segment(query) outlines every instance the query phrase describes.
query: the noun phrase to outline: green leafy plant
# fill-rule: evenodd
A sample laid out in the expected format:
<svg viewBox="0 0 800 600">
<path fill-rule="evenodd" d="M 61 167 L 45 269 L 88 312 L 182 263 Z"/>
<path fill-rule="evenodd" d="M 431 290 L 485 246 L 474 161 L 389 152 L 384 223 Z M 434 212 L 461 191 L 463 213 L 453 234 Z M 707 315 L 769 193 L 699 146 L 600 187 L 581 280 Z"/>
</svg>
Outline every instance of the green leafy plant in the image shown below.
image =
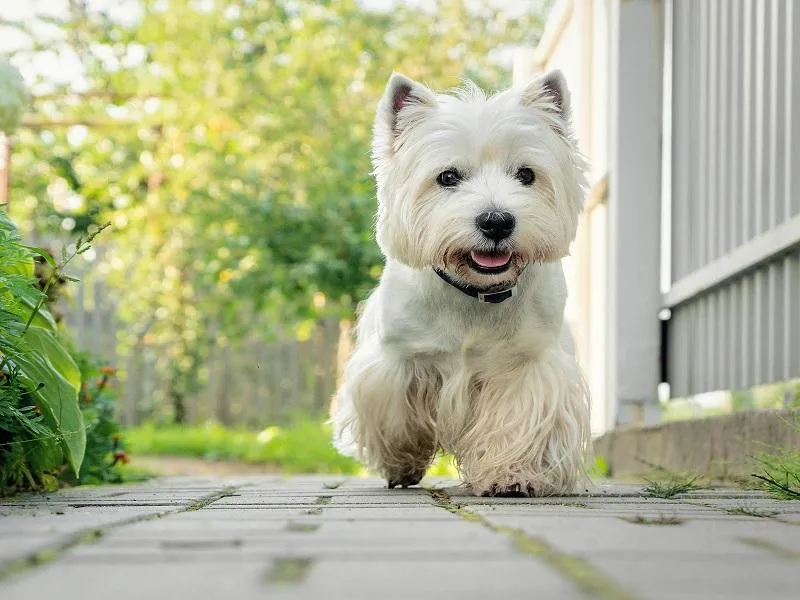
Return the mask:
<svg viewBox="0 0 800 600">
<path fill-rule="evenodd" d="M 68 481 L 79 484 L 119 483 L 125 480 L 126 473 L 120 468 L 129 462 L 128 454 L 122 446 L 120 438 L 120 428 L 115 415 L 116 392 L 114 385 L 116 370 L 102 361 L 93 357 L 89 353 L 73 351 L 73 356 L 80 369 L 82 382 L 79 394 L 79 403 L 86 429 L 86 449 L 79 477 L 69 477 Z"/>
<path fill-rule="evenodd" d="M 40 412 L 26 401 L 24 388 L 13 372 L 0 374 L 0 496 L 27 489 L 54 489 L 57 485 L 56 477 L 51 471 L 59 464 L 62 455 L 57 436 L 53 432 L 45 423 Z"/>
<path fill-rule="evenodd" d="M 87 251 L 101 227 L 85 238 L 79 238 L 72 253 L 63 252 L 61 262 L 57 263 L 47 251 L 22 244 L 16 228 L 4 211 L 0 211 L 0 412 L 2 419 L 0 434 L 0 471 L 3 475 L 2 488 L 4 492 L 26 488 L 52 487 L 64 459 L 75 476 L 79 475 L 86 447 L 86 432 L 84 420 L 78 403 L 81 375 L 63 340 L 52 315 L 45 305 L 51 285 L 64 276 L 63 268 L 77 255 Z M 36 286 L 34 256 L 40 256 L 53 268 L 42 289 Z"/>
</svg>

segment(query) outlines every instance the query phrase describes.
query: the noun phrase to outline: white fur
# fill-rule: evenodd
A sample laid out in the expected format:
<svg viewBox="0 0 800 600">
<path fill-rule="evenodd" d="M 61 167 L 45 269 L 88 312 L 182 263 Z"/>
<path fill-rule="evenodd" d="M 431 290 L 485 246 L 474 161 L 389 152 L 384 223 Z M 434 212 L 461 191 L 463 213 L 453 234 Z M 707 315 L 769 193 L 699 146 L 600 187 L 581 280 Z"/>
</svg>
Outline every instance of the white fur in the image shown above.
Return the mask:
<svg viewBox="0 0 800 600">
<path fill-rule="evenodd" d="M 472 85 L 451 95 L 439 95 L 402 75 L 392 75 L 377 113 L 373 151 L 378 193 L 377 240 L 387 260 L 379 285 L 360 310 L 354 351 L 345 368 L 334 417 L 335 443 L 341 452 L 355 456 L 396 484 L 418 483 L 438 448 L 454 453 L 463 478 L 476 494 L 520 492 L 541 495 L 571 493 L 581 472 L 588 441 L 589 405 L 583 377 L 565 342 L 564 311 L 566 288 L 560 260 L 570 251 L 584 197 L 584 164 L 571 133 L 568 90 L 560 72 L 551 72 L 522 89 L 511 89 L 489 97 Z M 487 241 L 475 226 L 476 215 L 488 209 L 509 211 L 516 217 L 516 230 L 501 248 L 514 251 L 512 266 L 503 274 L 484 274 L 469 268 L 465 258 L 470 249 L 485 248 Z M 440 279 L 432 269 L 435 265 L 460 282 L 491 290 L 517 285 L 518 295 L 500 304 L 483 304 Z M 456 188 L 444 188 L 435 183 L 438 173 L 454 167 L 466 176 Z M 522 167 L 532 167 L 537 178 L 528 188 L 513 176 Z"/>
</svg>

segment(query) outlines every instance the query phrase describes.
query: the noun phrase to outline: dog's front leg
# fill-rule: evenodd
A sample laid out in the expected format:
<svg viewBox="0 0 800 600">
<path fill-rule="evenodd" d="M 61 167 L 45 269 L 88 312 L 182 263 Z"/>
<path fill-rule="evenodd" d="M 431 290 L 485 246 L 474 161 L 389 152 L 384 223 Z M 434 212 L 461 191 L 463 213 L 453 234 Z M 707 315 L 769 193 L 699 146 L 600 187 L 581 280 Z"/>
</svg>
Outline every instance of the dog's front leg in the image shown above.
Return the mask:
<svg viewBox="0 0 800 600">
<path fill-rule="evenodd" d="M 466 425 L 454 448 L 461 473 L 476 495 L 539 496 L 568 494 L 573 492 L 577 479 L 582 472 L 589 432 L 589 410 L 587 389 L 580 371 L 573 359 L 559 349 L 552 349 L 536 359 L 513 365 L 499 365 L 489 373 L 485 380 L 472 387 L 472 397 L 468 398 L 470 410 Z"/>
<path fill-rule="evenodd" d="M 352 454 L 385 477 L 389 487 L 416 485 L 423 478 L 436 450 L 434 399 L 440 380 L 435 370 L 418 364 L 408 359 L 394 358 L 375 340 L 367 340 L 356 349 L 345 370 L 342 386 L 338 394 L 338 411 L 334 419 L 338 439 L 347 438 L 351 447 Z"/>
</svg>

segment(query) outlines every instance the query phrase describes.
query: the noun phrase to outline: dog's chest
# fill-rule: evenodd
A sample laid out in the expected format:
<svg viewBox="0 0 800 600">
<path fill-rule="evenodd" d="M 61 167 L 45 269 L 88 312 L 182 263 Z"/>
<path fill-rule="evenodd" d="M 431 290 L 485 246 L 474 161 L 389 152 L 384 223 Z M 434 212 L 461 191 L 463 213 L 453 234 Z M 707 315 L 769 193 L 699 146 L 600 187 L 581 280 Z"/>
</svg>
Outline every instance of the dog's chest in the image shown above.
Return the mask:
<svg viewBox="0 0 800 600">
<path fill-rule="evenodd" d="M 392 315 L 385 324 L 384 341 L 393 351 L 407 359 L 431 363 L 444 372 L 465 367 L 472 369 L 478 368 L 483 364 L 525 352 L 529 349 L 533 340 L 526 334 L 533 331 L 532 323 L 506 322 L 466 315 L 462 312 L 446 310 L 435 311 L 418 311 L 414 314 L 410 313 Z"/>
</svg>

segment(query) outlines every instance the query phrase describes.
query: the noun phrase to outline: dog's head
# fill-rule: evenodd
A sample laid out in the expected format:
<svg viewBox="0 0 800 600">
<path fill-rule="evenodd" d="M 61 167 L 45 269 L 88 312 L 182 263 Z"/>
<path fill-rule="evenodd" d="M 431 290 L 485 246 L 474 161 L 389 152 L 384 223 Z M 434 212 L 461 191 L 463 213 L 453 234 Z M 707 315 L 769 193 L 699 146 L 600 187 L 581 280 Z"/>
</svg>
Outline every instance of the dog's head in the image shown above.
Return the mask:
<svg viewBox="0 0 800 600">
<path fill-rule="evenodd" d="M 402 75 L 392 74 L 380 103 L 374 129 L 373 156 L 379 199 L 377 240 L 385 255 L 414 268 L 439 267 L 463 282 L 486 290 L 513 284 L 528 263 L 556 261 L 567 255 L 575 234 L 584 196 L 584 163 L 573 138 L 570 119 L 569 92 L 563 76 L 558 70 L 541 76 L 522 89 L 511 89 L 489 97 L 472 85 L 451 95 L 437 95 L 425 86 Z"/>
</svg>

